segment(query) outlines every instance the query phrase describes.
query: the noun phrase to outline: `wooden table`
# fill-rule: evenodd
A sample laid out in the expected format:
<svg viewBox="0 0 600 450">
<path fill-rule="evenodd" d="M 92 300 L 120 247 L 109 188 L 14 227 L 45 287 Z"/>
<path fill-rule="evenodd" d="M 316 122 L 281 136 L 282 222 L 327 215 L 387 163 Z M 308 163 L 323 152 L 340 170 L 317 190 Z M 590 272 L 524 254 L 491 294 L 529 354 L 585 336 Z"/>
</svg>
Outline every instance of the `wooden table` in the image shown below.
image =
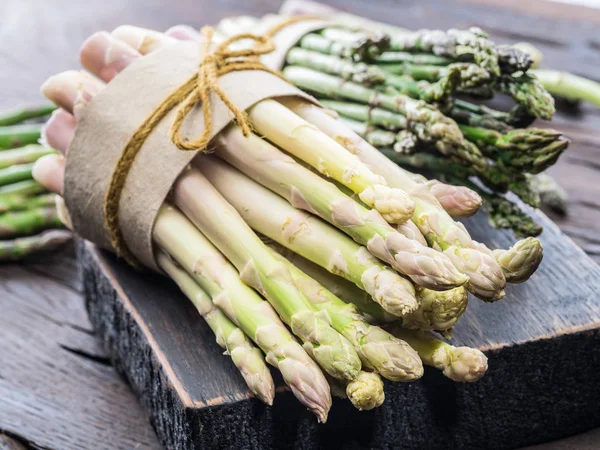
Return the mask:
<svg viewBox="0 0 600 450">
<path fill-rule="evenodd" d="M 72 249 L 61 253 L 0 267 L 0 448 L 104 449 L 158 448 L 157 440 L 136 398 L 110 365 L 91 328 L 82 299 Z M 90 33 L 128 23 L 159 29 L 180 23 L 199 26 L 233 14 L 262 14 L 278 10 L 280 0 L 213 1 L 205 0 L 132 0 L 128 2 L 117 0 L 4 0 L 0 37 L 1 87 L 0 108 L 41 101 L 38 90 L 45 78 L 58 71 L 77 68 L 77 51 L 80 44 Z M 338 0 L 329 3 L 356 13 L 410 27 L 464 27 L 475 24 L 482 26 L 499 42 L 530 41 L 544 51 L 546 66 L 572 71 L 593 78 L 600 63 L 600 41 L 595 30 L 600 22 L 600 11 L 536 0 L 504 0 L 501 7 L 492 0 L 455 1 L 425 0 L 421 2 Z M 600 174 L 600 136 L 596 131 L 600 123 L 600 110 L 585 106 L 574 114 L 558 113 L 554 125 L 574 140 L 571 147 L 551 172 L 571 196 L 569 218 L 555 218 L 562 229 L 600 262 L 600 183 L 595 182 Z M 600 447 L 600 430 L 593 431 L 558 442 L 532 447 L 542 449 L 594 449 Z"/>
</svg>

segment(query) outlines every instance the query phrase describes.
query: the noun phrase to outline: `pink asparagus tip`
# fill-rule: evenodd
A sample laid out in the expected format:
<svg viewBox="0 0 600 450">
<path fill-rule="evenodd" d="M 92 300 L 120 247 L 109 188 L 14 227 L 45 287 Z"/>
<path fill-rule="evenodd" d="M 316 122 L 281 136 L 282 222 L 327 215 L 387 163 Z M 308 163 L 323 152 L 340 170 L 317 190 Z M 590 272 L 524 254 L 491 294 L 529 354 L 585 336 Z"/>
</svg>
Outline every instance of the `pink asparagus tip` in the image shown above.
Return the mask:
<svg viewBox="0 0 600 450">
<path fill-rule="evenodd" d="M 189 26 L 185 25 L 176 25 L 166 30 L 165 34 L 176 39 L 181 40 L 189 40 L 200 41 L 202 37 L 200 33 L 195 29 Z"/>
<path fill-rule="evenodd" d="M 65 161 L 63 155 L 53 154 L 46 155 L 37 160 L 33 168 L 32 175 L 35 180 L 49 190 L 57 194 L 62 195 L 64 181 Z"/>
<path fill-rule="evenodd" d="M 120 72 L 132 62 L 140 57 L 139 53 L 127 44 L 112 36 L 106 31 L 95 33 L 83 43 L 80 52 L 80 61 L 83 67 L 90 72 L 95 74 L 104 81 L 110 81 Z"/>
<path fill-rule="evenodd" d="M 53 113 L 42 129 L 42 138 L 47 145 L 65 154 L 74 135 L 77 124 L 75 117 L 63 109 L 56 109 Z"/>
</svg>

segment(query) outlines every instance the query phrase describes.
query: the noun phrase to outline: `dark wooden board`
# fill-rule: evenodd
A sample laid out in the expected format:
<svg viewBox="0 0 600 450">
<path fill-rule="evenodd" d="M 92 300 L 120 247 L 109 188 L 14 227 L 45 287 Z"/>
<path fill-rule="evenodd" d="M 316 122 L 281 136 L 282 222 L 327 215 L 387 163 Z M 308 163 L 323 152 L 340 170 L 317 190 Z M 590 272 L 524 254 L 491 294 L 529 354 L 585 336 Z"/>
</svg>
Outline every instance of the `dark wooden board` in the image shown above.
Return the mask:
<svg viewBox="0 0 600 450">
<path fill-rule="evenodd" d="M 145 414 L 126 385 L 109 366 L 105 350 L 95 339 L 80 294 L 73 256 L 66 252 L 55 256 L 31 258 L 25 263 L 0 265 L 0 450 L 17 442 L 24 448 L 81 449 L 151 449 L 159 447 Z M 50 74 L 78 67 L 77 53 L 80 43 L 93 32 L 127 23 L 161 29 L 183 22 L 198 26 L 235 14 L 262 14 L 276 10 L 281 0 L 249 0 L 242 2 L 231 0 L 128 0 L 2 1 L 3 19 L 0 23 L 0 93 L 0 108 L 40 102 L 39 86 Z M 567 70 L 598 79 L 599 37 L 597 28 L 600 18 L 600 10 L 538 0 L 424 0 L 420 1 L 398 0 L 334 0 L 330 4 L 365 16 L 409 27 L 451 27 L 478 25 L 488 30 L 497 42 L 531 41 L 544 52 L 546 66 Z M 600 109 L 584 106 L 577 115 L 561 110 L 551 125 L 568 134 L 574 142 L 551 172 L 570 194 L 570 214 L 567 218 L 552 216 L 556 223 L 594 258 L 600 261 L 600 183 L 595 182 L 600 174 Z M 596 430 L 557 442 L 535 446 L 536 450 L 594 450 L 600 447 L 600 432 Z M 545 407 L 548 415 L 556 413 L 557 424 L 562 419 L 560 403 Z M 574 401 L 588 394 L 583 390 L 572 395 Z M 557 372 L 549 372 L 547 377 L 558 377 Z M 514 318 L 519 323 L 529 318 Z M 361 421 L 372 420 L 361 415 Z M 356 425 L 350 421 L 348 430 Z"/>
<path fill-rule="evenodd" d="M 328 424 L 320 425 L 299 405 L 281 383 L 274 407 L 269 408 L 252 399 L 232 364 L 221 352 L 209 330 L 190 304 L 170 281 L 134 271 L 110 254 L 84 242 L 78 245 L 90 318 L 117 368 L 125 375 L 149 412 L 159 438 L 168 448 L 322 448 L 339 447 L 392 448 L 401 442 L 406 449 L 507 449 L 563 437 L 600 425 L 600 387 L 597 376 L 600 365 L 600 268 L 544 216 L 538 218 L 547 227 L 542 238 L 546 258 L 537 273 L 526 284 L 509 286 L 505 300 L 489 305 L 472 298 L 467 312 L 456 328 L 455 342 L 483 349 L 490 357 L 490 370 L 483 379 L 473 384 L 455 384 L 429 368 L 421 381 L 407 384 L 387 383 L 386 402 L 374 412 L 354 411 L 347 402 L 335 401 Z M 510 234 L 491 230 L 483 213 L 467 221 L 473 237 L 494 247 L 510 245 Z"/>
</svg>

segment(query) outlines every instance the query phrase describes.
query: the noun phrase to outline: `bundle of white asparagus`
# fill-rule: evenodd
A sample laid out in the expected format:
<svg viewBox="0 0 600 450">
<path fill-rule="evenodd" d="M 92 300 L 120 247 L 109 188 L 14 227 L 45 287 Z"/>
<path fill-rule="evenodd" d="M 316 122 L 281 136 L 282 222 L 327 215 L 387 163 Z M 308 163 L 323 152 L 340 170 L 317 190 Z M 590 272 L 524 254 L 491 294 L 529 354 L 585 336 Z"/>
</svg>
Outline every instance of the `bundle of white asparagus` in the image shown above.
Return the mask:
<svg viewBox="0 0 600 450">
<path fill-rule="evenodd" d="M 392 381 L 414 381 L 423 375 L 423 364 L 433 366 L 458 383 L 476 381 L 487 371 L 487 358 L 477 349 L 451 346 L 434 333 L 448 334 L 467 306 L 467 290 L 487 302 L 502 299 L 506 282 L 527 281 L 543 258 L 541 244 L 531 237 L 506 250 L 492 250 L 472 240 L 464 226 L 448 214 L 478 198 L 470 190 L 437 183 L 427 183 L 398 167 L 322 109 L 302 100 L 263 100 L 247 111 L 253 132 L 245 138 L 237 124 L 231 124 L 213 141 L 214 154 L 196 156 L 191 167 L 181 174 L 156 219 L 153 235 L 158 264 L 192 301 L 246 381 L 251 391 L 266 404 L 273 403 L 274 387 L 266 362 L 278 369 L 294 395 L 325 423 L 331 404 L 331 392 L 348 397 L 357 408 L 367 410 L 379 406 L 384 400 L 382 377 Z M 65 162 L 81 114 L 99 91 L 131 63 L 175 40 L 200 40 L 199 32 L 181 25 L 163 33 L 124 25 L 111 32 L 94 33 L 82 46 L 80 58 L 85 71 L 67 71 L 51 77 L 42 87 L 43 94 L 60 107 L 45 125 L 45 141 L 61 153 L 42 157 L 34 168 L 34 178 L 54 192 L 62 194 Z M 64 223 L 70 223 L 64 203 L 58 204 Z"/>
</svg>

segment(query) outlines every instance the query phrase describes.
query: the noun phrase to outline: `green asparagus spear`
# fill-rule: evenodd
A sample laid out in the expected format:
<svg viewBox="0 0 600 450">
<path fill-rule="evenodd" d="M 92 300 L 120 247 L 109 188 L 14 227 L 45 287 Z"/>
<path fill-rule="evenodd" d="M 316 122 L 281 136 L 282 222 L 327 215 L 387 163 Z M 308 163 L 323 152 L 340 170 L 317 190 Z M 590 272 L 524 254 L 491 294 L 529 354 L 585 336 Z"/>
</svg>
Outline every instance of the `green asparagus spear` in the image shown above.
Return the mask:
<svg viewBox="0 0 600 450">
<path fill-rule="evenodd" d="M 418 289 L 419 308 L 414 312 L 400 318 L 389 315 L 384 310 L 357 287 L 339 278 L 295 253 L 288 250 L 284 254 L 293 264 L 316 280 L 344 302 L 355 305 L 361 313 L 368 316 L 373 323 L 382 324 L 399 321 L 405 326 L 416 329 L 442 331 L 451 328 L 465 311 L 468 299 L 466 288 L 461 287 L 446 291 L 438 292 L 425 289 Z"/>
<path fill-rule="evenodd" d="M 71 232 L 64 230 L 47 230 L 37 235 L 17 238 L 10 240 L 0 240 L 0 261 L 10 261 L 19 260 L 36 253 L 56 250 L 68 242 L 71 238 Z"/>
<path fill-rule="evenodd" d="M 308 67 L 323 72 L 339 76 L 343 78 L 367 86 L 372 86 L 382 84 L 386 79 L 384 72 L 376 66 L 369 65 L 362 63 L 356 63 L 336 56 L 323 54 L 301 48 L 293 48 L 286 54 L 286 64 Z"/>
<path fill-rule="evenodd" d="M 406 63 L 400 64 L 387 64 L 380 67 L 386 72 L 397 75 L 403 75 L 415 80 L 426 81 L 432 83 L 438 82 L 449 77 L 453 77 L 453 90 L 458 89 L 462 90 L 483 87 L 487 85 L 491 80 L 490 74 L 480 67 L 475 64 L 467 63 L 454 63 L 447 66 L 418 65 Z"/>
<path fill-rule="evenodd" d="M 55 203 L 55 199 L 56 195 L 52 193 L 43 194 L 34 196 L 30 196 L 18 194 L 8 194 L 0 195 L 0 214 L 2 214 L 11 211 L 16 211 L 32 209 L 38 207 L 53 206 Z"/>
<path fill-rule="evenodd" d="M 566 98 L 572 100 L 580 100 L 589 102 L 600 107 L 600 84 L 594 81 L 569 73 L 550 70 L 538 70 L 529 71 L 534 74 L 539 82 L 553 95 Z"/>
<path fill-rule="evenodd" d="M 34 162 L 41 157 L 48 154 L 56 153 L 55 150 L 40 145 L 32 144 L 21 148 L 17 148 L 0 152 L 0 170 L 14 165 L 23 164 Z"/>
<path fill-rule="evenodd" d="M 415 52 L 425 52 L 460 60 L 473 61 L 493 75 L 499 75 L 498 57 L 495 47 L 492 42 L 487 39 L 487 35 L 480 29 L 474 27 L 467 30 L 461 30 L 451 29 L 445 32 L 438 30 L 420 30 L 413 32 L 404 32 L 392 34 L 391 45 L 392 50 Z"/>
<path fill-rule="evenodd" d="M 424 53 L 414 53 L 398 51 L 386 51 L 377 57 L 375 62 L 383 68 L 387 67 L 387 65 L 392 64 L 406 63 L 416 65 L 439 66 L 447 66 L 457 61 L 451 58 Z"/>
<path fill-rule="evenodd" d="M 30 163 L 28 164 L 19 164 L 0 169 L 0 186 L 7 185 L 26 180 L 32 179 L 32 170 L 34 163 Z"/>
<path fill-rule="evenodd" d="M 0 187 L 0 203 L 9 197 L 16 196 L 30 196 L 46 191 L 45 187 L 40 184 L 34 180 L 27 180 Z"/>
<path fill-rule="evenodd" d="M 18 236 L 28 235 L 50 228 L 59 228 L 63 226 L 57 215 L 55 207 L 36 207 L 31 209 L 22 211 L 3 213 L 0 217 L 0 239 L 11 239 Z"/>
<path fill-rule="evenodd" d="M 531 55 L 521 49 L 514 46 L 504 45 L 498 45 L 496 49 L 498 57 L 498 62 L 500 67 L 501 73 L 510 75 L 516 72 L 527 72 L 531 67 L 534 61 Z"/>
<path fill-rule="evenodd" d="M 296 66 L 288 66 L 283 70 L 284 75 L 293 83 L 301 88 L 334 98 L 340 97 L 377 107 L 381 107 L 403 115 L 411 122 L 423 124 L 436 142 L 436 147 L 440 152 L 449 156 L 454 159 L 459 159 L 471 164 L 482 166 L 486 165 L 485 160 L 477 148 L 471 143 L 465 140 L 456 123 L 431 106 L 402 94 L 390 95 L 369 89 L 355 83 L 346 82 L 342 79 L 309 69 Z"/>
<path fill-rule="evenodd" d="M 333 55 L 358 61 L 370 61 L 372 58 L 371 54 L 375 49 L 375 54 L 379 53 L 368 39 L 351 43 L 334 41 L 316 33 L 311 33 L 304 36 L 298 44 L 301 48 L 318 52 L 329 55 Z"/>
<path fill-rule="evenodd" d="M 479 127 L 473 127 L 466 125 L 459 125 L 461 130 L 467 139 L 477 144 L 480 148 L 486 146 L 494 147 L 500 150 L 519 152 L 526 152 L 549 144 L 562 137 L 562 133 L 553 129 L 539 128 L 514 129 L 503 133 L 497 131 Z"/>
<path fill-rule="evenodd" d="M 41 131 L 42 125 L 38 124 L 24 124 L 20 125 L 13 125 L 0 127 L 0 150 L 9 149 L 37 143 L 41 136 Z"/>
<path fill-rule="evenodd" d="M 14 125 L 27 120 L 46 116 L 53 112 L 57 106 L 49 104 L 50 105 L 45 105 L 33 107 L 29 107 L 17 108 L 10 110 L 0 112 L 0 126 L 4 127 L 5 126 Z"/>
<path fill-rule="evenodd" d="M 504 75 L 496 80 L 496 84 L 499 90 L 512 96 L 518 104 L 522 105 L 529 114 L 550 121 L 555 112 L 555 106 L 553 97 L 535 77 L 536 76 L 523 73 L 518 73 L 510 76 Z"/>
</svg>

